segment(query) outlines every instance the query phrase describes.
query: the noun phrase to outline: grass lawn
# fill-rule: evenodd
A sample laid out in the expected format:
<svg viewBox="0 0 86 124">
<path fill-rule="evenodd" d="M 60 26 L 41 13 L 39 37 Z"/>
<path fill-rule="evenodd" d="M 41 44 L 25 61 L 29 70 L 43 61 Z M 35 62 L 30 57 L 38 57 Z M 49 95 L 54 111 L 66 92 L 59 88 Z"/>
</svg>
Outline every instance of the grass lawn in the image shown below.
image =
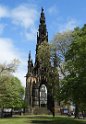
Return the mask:
<svg viewBox="0 0 86 124">
<path fill-rule="evenodd" d="M 51 116 L 17 116 L 19 117 L 8 118 L 0 119 L 0 124 L 86 124 L 86 120 L 80 119 L 79 120 L 68 117 L 60 117 L 62 116 L 58 117 L 54 117 L 54 118 Z"/>
</svg>

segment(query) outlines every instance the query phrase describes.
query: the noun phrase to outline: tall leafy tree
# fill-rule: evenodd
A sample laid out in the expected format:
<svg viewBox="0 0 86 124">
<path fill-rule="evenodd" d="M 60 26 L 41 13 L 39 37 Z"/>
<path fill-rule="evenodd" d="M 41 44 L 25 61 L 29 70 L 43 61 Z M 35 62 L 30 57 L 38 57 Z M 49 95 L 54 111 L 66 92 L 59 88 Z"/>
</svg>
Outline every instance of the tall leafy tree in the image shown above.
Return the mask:
<svg viewBox="0 0 86 124">
<path fill-rule="evenodd" d="M 23 87 L 22 87 L 20 82 L 19 79 L 13 76 L 8 77 L 10 76 L 5 77 L 7 76 L 3 76 L 2 78 L 2 82 L 0 82 L 0 107 L 3 108 L 16 108 L 14 107 L 19 108 L 21 108 L 23 103 L 24 91 Z M 3 80 L 4 79 L 6 80 Z"/>
<path fill-rule="evenodd" d="M 51 57 L 53 64 L 57 66 L 58 70 L 57 74 L 58 76 L 58 84 L 57 88 L 58 86 L 56 93 L 57 100 L 60 106 L 60 104 L 62 99 L 61 98 L 60 91 L 63 84 L 62 83 L 63 78 L 66 76 L 65 63 L 65 58 L 66 52 L 67 52 L 69 48 L 71 43 L 72 43 L 73 39 L 72 35 L 72 31 L 67 31 L 60 33 L 56 34 L 51 42 L 51 56 L 53 57 Z"/>
<path fill-rule="evenodd" d="M 65 63 L 66 61 L 65 68 L 67 73 L 64 79 L 63 83 L 62 92 L 61 92 L 65 99 L 69 99 L 73 101 L 75 105 L 75 117 L 78 117 L 78 113 L 81 106 L 81 105 L 86 104 L 86 96 L 85 98 L 86 94 L 86 67 L 85 69 L 86 65 L 86 34 L 85 36 L 86 32 L 86 25 L 83 25 L 85 26 L 80 29 L 81 28 L 76 28 L 73 33 L 73 41 L 71 45 L 70 46 L 70 47 L 65 56 Z"/>
</svg>

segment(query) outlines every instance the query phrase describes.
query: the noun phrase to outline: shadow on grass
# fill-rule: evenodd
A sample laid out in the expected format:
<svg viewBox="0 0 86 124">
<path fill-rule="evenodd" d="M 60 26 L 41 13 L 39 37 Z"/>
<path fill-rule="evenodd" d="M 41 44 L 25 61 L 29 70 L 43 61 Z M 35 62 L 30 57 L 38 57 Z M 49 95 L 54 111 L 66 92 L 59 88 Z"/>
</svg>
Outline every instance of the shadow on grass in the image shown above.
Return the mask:
<svg viewBox="0 0 86 124">
<path fill-rule="evenodd" d="M 33 121 L 32 119 L 32 123 L 35 124 L 86 124 L 86 121 L 82 120 L 77 120 L 72 118 L 60 117 L 54 117 L 56 118 L 50 117 L 40 117 L 38 118 L 37 116 L 36 119 L 35 117 Z"/>
</svg>

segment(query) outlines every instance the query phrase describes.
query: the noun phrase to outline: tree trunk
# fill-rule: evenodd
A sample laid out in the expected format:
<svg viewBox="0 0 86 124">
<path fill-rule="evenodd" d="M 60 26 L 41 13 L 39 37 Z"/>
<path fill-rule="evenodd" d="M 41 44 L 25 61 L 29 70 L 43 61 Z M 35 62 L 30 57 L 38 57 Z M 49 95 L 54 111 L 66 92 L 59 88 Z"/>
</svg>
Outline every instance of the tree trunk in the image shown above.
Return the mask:
<svg viewBox="0 0 86 124">
<path fill-rule="evenodd" d="M 75 118 L 79 118 L 79 107 L 77 103 L 75 106 Z"/>
</svg>

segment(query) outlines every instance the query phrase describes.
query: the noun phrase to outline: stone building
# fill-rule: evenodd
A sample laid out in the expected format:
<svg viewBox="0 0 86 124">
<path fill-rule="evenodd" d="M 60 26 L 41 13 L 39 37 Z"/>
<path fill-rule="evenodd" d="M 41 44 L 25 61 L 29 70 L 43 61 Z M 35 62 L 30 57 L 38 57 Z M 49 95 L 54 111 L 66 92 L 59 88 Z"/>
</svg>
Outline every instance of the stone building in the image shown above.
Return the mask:
<svg viewBox="0 0 86 124">
<path fill-rule="evenodd" d="M 44 108 L 47 109 L 50 105 L 50 109 L 52 107 L 54 107 L 54 100 L 50 97 L 51 95 L 48 91 L 48 87 L 46 78 L 43 78 L 41 75 L 41 71 L 44 71 L 42 70 L 41 70 L 39 62 L 37 57 L 38 47 L 39 45 L 45 41 L 48 43 L 48 33 L 46 28 L 45 17 L 43 8 L 42 8 L 40 17 L 40 21 L 39 28 L 37 34 L 37 42 L 36 49 L 35 62 L 34 66 L 31 58 L 31 53 L 29 53 L 28 64 L 28 71 L 26 75 L 26 88 L 25 101 L 27 106 L 26 111 L 26 112 L 35 113 L 39 110 L 37 109 L 40 108 L 42 109 L 43 108 L 43 110 L 40 111 L 43 111 L 44 109 Z"/>
</svg>

